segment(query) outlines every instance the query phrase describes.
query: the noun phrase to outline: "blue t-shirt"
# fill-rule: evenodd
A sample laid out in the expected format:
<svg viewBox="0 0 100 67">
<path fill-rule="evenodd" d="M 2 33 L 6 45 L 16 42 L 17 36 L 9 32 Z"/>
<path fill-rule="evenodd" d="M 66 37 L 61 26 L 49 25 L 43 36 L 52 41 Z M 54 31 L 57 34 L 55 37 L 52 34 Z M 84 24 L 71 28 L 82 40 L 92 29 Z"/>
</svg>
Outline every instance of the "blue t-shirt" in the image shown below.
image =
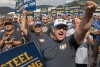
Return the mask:
<svg viewBox="0 0 100 67">
<path fill-rule="evenodd" d="M 94 29 L 99 30 L 100 30 L 100 21 L 99 20 L 95 22 L 94 25 Z M 96 35 L 96 40 L 99 41 L 100 41 L 100 34 Z"/>
<path fill-rule="evenodd" d="M 97 22 L 97 20 L 93 20 L 91 27 L 94 29 L 95 22 Z M 96 35 L 95 34 L 91 32 L 90 34 L 94 40 L 95 38 L 96 40 Z"/>
</svg>

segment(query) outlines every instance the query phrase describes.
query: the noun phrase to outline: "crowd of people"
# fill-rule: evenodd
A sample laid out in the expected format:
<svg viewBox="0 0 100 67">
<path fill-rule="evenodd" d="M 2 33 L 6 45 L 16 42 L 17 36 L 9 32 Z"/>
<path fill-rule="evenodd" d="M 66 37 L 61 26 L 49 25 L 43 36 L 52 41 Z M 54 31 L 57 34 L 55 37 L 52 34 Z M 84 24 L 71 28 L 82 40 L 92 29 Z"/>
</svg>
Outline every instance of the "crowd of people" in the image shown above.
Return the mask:
<svg viewBox="0 0 100 67">
<path fill-rule="evenodd" d="M 22 14 L 23 14 L 21 19 L 20 16 L 19 16 L 11 18 L 0 18 L 0 52 L 4 52 L 7 51 L 12 48 L 29 42 L 34 42 L 37 47 L 43 58 L 46 63 L 47 67 L 87 67 L 88 63 L 89 64 L 88 52 L 88 48 L 90 45 L 92 50 L 94 62 L 92 63 L 90 67 L 93 67 L 97 65 L 97 61 L 98 55 L 100 51 L 100 15 L 93 15 L 93 14 L 95 11 L 97 6 L 96 3 L 95 3 L 91 1 L 87 1 L 85 4 L 85 6 L 84 15 L 81 17 L 76 17 L 72 15 L 64 15 L 52 16 L 44 15 L 41 17 L 35 17 L 35 18 L 32 16 L 27 17 L 27 11 L 25 10 L 23 10 Z"/>
</svg>

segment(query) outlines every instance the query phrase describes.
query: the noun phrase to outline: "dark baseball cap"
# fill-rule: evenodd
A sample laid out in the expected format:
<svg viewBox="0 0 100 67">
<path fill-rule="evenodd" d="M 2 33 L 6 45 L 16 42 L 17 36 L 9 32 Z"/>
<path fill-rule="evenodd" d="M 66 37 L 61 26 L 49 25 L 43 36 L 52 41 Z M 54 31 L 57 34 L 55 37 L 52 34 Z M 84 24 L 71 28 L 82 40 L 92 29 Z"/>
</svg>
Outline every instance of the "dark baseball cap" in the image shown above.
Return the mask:
<svg viewBox="0 0 100 67">
<path fill-rule="evenodd" d="M 39 21 L 36 21 L 33 26 L 34 26 L 34 27 L 38 25 L 42 25 L 43 24 Z"/>
<path fill-rule="evenodd" d="M 11 22 L 5 22 L 4 25 L 13 25 L 13 23 Z"/>
</svg>

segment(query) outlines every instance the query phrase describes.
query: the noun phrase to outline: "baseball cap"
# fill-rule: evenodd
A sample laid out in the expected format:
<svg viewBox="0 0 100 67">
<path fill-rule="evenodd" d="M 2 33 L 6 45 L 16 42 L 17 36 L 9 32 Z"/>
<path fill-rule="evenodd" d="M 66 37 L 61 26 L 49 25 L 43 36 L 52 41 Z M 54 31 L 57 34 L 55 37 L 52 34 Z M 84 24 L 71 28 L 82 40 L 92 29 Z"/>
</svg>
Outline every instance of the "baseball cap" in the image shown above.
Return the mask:
<svg viewBox="0 0 100 67">
<path fill-rule="evenodd" d="M 5 22 L 4 25 L 13 25 L 13 23 L 11 22 Z"/>
<path fill-rule="evenodd" d="M 65 20 L 63 19 L 56 19 L 54 23 L 54 27 L 56 27 L 60 25 L 64 25 L 64 26 L 68 27 Z"/>
<path fill-rule="evenodd" d="M 43 24 L 39 21 L 36 21 L 33 25 L 34 26 Z"/>
<path fill-rule="evenodd" d="M 18 18 L 15 14 L 14 17 L 14 18 Z"/>
</svg>

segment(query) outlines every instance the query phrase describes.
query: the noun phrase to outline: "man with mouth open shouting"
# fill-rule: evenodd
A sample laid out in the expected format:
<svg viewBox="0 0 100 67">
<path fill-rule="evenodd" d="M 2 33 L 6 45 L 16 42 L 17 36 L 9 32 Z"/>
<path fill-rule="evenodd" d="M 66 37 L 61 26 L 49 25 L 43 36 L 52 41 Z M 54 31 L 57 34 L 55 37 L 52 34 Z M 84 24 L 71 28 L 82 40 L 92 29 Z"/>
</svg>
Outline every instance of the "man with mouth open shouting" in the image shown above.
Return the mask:
<svg viewBox="0 0 100 67">
<path fill-rule="evenodd" d="M 54 37 L 48 40 L 42 44 L 41 49 L 41 53 L 47 65 L 47 67 L 76 67 L 75 64 L 75 52 L 79 45 L 82 43 L 85 36 L 90 27 L 92 22 L 91 21 L 93 20 L 91 20 L 93 13 L 96 9 L 97 5 L 93 2 L 91 1 L 87 1 L 85 4 L 85 12 L 81 22 L 79 28 L 78 27 L 76 31 L 75 29 L 75 33 L 73 35 L 69 36 L 66 37 L 66 31 L 68 26 L 67 26 L 65 21 L 62 19 L 56 19 L 54 23 L 53 34 L 54 32 Z"/>
</svg>

